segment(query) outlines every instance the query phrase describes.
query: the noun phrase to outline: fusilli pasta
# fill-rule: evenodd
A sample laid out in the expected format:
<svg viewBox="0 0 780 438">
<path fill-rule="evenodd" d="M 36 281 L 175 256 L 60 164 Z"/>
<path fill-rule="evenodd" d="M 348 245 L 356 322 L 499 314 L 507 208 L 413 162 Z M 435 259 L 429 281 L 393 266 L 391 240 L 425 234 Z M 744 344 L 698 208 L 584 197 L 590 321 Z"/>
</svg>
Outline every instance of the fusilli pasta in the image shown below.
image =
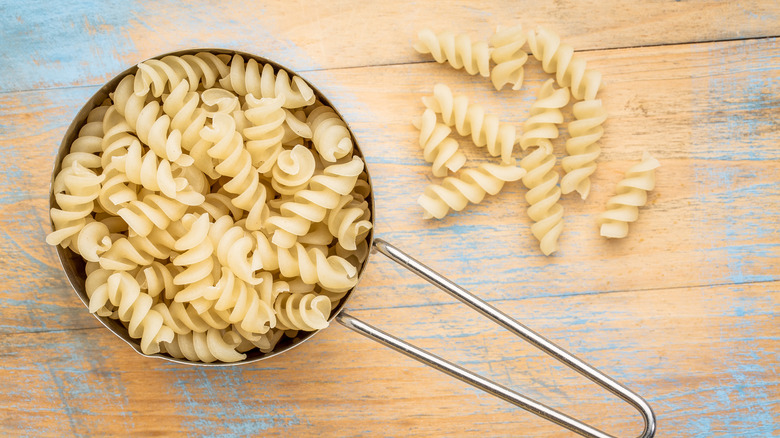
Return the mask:
<svg viewBox="0 0 780 438">
<path fill-rule="evenodd" d="M 526 42 L 526 36 L 520 24 L 512 27 L 504 29 L 497 29 L 494 35 L 490 38 L 489 42 L 493 49 L 491 53 L 491 59 L 496 63 L 491 72 L 491 80 L 496 90 L 500 90 L 507 84 L 513 84 L 512 89 L 519 90 L 522 86 L 524 75 L 524 65 L 528 58 L 528 54 L 522 49 Z"/>
<path fill-rule="evenodd" d="M 590 191 L 590 177 L 596 169 L 595 159 L 600 155 L 600 148 L 596 143 L 602 136 L 604 131 L 602 125 L 606 119 L 607 115 L 603 108 L 600 100 L 586 100 L 574 104 L 572 108 L 575 119 L 567 125 L 570 137 L 566 142 L 566 148 L 568 156 L 563 158 L 561 164 L 566 173 L 561 180 L 561 188 L 564 195 L 576 190 L 581 195 L 582 199 L 586 199 Z"/>
<path fill-rule="evenodd" d="M 605 211 L 599 216 L 600 234 L 605 237 L 612 238 L 622 238 L 627 236 L 630 222 L 636 221 L 638 217 L 638 207 L 645 205 L 647 201 L 647 192 L 655 188 L 655 171 L 661 164 L 645 150 L 640 163 L 634 165 L 626 173 L 624 179 L 617 184 L 616 194 L 607 201 Z"/>
<path fill-rule="evenodd" d="M 435 176 L 443 177 L 447 175 L 447 170 L 454 172 L 458 171 L 466 161 L 466 157 L 459 150 L 459 145 L 457 141 L 449 137 L 451 130 L 449 127 L 436 121 L 436 115 L 433 110 L 427 109 L 419 119 L 413 120 L 413 124 L 420 132 L 419 139 L 419 143 L 423 150 L 423 155 L 425 160 L 432 163 L 432 171 Z"/>
<path fill-rule="evenodd" d="M 528 43 L 535 58 L 541 62 L 545 73 L 555 73 L 558 84 L 562 87 L 569 87 L 574 97 L 579 100 L 590 100 L 595 99 L 601 80 L 601 74 L 596 71 L 587 69 L 586 61 L 575 54 L 573 48 L 566 44 L 561 44 L 560 37 L 556 34 L 543 28 L 539 28 L 535 31 L 528 31 Z"/>
<path fill-rule="evenodd" d="M 444 32 L 437 34 L 429 29 L 424 29 L 418 33 L 418 41 L 413 45 L 414 49 L 423 54 L 430 54 L 439 63 L 448 62 L 453 68 L 458 69 L 464 68 L 471 75 L 479 74 L 484 77 L 489 77 L 490 50 L 486 41 L 473 42 L 467 34 L 456 34 L 452 32 Z"/>
<path fill-rule="evenodd" d="M 418 202 L 424 210 L 426 219 L 433 218 L 441 219 L 447 215 L 450 209 L 461 212 L 470 202 L 476 204 L 481 202 L 486 194 L 495 195 L 502 189 L 505 183 L 519 180 L 526 174 L 525 170 L 514 165 L 499 165 L 491 163 L 485 163 L 476 169 L 468 169 L 462 172 L 462 176 L 445 178 L 441 185 L 433 184 L 427 186 L 424 193 L 418 198 Z"/>
<path fill-rule="evenodd" d="M 133 73 L 122 78 L 106 100 L 91 110 L 63 159 L 53 184 L 52 232 L 47 237 L 48 243 L 68 248 L 85 259 L 86 289 L 90 312 L 122 322 L 145 354 L 163 353 L 174 357 L 203 362 L 244 360 L 249 349 L 267 353 L 284 337 L 325 327 L 337 303 L 356 285 L 358 270 L 368 254 L 367 234 L 371 228 L 370 190 L 363 160 L 355 154 L 351 132 L 333 109 L 319 102 L 308 83 L 268 64 L 233 56 L 200 53 L 145 61 Z"/>
<path fill-rule="evenodd" d="M 441 84 L 435 84 L 433 97 L 427 96 L 423 98 L 423 102 L 426 107 L 442 115 L 442 119 L 446 125 L 455 127 L 459 134 L 465 136 L 470 135 L 475 145 L 479 147 L 486 147 L 490 155 L 496 157 L 500 156 L 504 164 L 509 164 L 513 162 L 512 155 L 514 146 L 518 140 L 517 130 L 513 125 L 500 122 L 497 116 L 487 113 L 482 106 L 470 103 L 465 95 L 454 95 L 448 86 Z"/>
</svg>

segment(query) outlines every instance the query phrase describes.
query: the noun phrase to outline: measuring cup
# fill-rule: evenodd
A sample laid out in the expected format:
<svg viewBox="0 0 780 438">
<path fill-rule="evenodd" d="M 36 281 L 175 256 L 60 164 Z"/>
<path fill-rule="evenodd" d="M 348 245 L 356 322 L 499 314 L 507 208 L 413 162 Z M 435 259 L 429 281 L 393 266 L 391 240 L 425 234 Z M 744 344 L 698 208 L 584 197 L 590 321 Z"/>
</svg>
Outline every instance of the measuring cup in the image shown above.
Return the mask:
<svg viewBox="0 0 780 438">
<path fill-rule="evenodd" d="M 374 237 L 373 227 L 367 237 L 372 253 L 379 252 L 501 326 L 614 394 L 636 409 L 644 420 L 644 429 L 639 438 L 654 437 L 656 427 L 655 416 L 649 404 L 641 397 L 624 386 L 517 321 L 426 266 L 386 241 Z M 530 398 L 395 337 L 352 316 L 345 307 L 357 286 L 347 293 L 332 311 L 329 319 L 435 369 L 482 390 L 583 436 L 603 438 L 612 437 L 604 432 Z M 93 95 L 79 112 L 67 130 L 59 149 L 52 176 L 52 182 L 61 168 L 62 161 L 86 120 L 90 111 L 100 105 L 126 75 L 135 73 L 137 67 L 133 66 L 108 82 Z M 271 352 L 248 351 L 246 360 L 233 363 L 203 363 L 174 358 L 165 354 L 143 355 L 184 364 L 208 367 L 237 365 L 259 361 L 285 353 L 316 335 L 319 331 L 301 332 L 294 338 L 283 338 Z M 57 246 L 58 256 L 69 281 L 79 298 L 87 306 L 89 301 L 85 289 L 85 264 L 82 258 L 70 250 Z M 262 57 L 238 51 L 219 49 L 192 49 L 163 54 L 150 59 L 161 59 L 169 55 L 177 56 L 207 52 L 230 55 L 239 54 L 246 60 L 251 58 L 262 64 L 271 64 L 277 71 L 286 70 L 291 77 L 298 76 L 294 71 Z M 117 320 L 93 315 L 108 329 L 142 355 L 139 341 L 130 337 L 126 328 Z M 340 113 L 318 89 L 307 82 L 321 102 L 332 107 L 341 118 Z M 375 218 L 373 189 L 367 199 L 373 225 Z M 350 129 L 354 146 L 354 153 L 365 160 L 356 138 Z M 370 254 L 358 269 L 358 285 L 368 263 Z M 52 185 L 50 189 L 50 207 L 56 207 Z M 370 173 L 367 180 L 371 185 Z"/>
</svg>

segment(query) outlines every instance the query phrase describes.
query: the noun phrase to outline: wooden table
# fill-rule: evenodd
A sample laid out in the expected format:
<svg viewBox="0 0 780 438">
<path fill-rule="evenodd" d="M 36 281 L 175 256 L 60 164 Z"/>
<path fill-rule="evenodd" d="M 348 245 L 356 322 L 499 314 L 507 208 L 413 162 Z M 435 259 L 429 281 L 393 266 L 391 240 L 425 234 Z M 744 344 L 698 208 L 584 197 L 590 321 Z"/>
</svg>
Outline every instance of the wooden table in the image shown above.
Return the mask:
<svg viewBox="0 0 780 438">
<path fill-rule="evenodd" d="M 68 5 L 22 2 L 0 7 L 0 236 L 2 285 L 0 335 L 0 436 L 207 435 L 342 436 L 570 436 L 556 426 L 436 372 L 336 325 L 284 356 L 246 366 L 208 369 L 142 358 L 98 324 L 70 290 L 52 247 L 46 246 L 48 189 L 54 154 L 71 118 L 102 83 L 131 65 L 158 53 L 193 47 L 227 47 L 260 54 L 295 69 L 327 94 L 351 125 L 365 153 L 375 184 L 378 234 L 645 396 L 658 414 L 658 436 L 777 436 L 780 429 L 779 343 L 780 285 L 780 138 L 777 121 L 780 111 L 780 7 L 775 1 L 630 3 L 593 1 L 531 2 L 274 2 L 253 6 L 240 2 L 111 2 L 83 0 Z M 424 221 L 416 197 L 433 178 L 421 155 L 410 120 L 422 112 L 421 98 L 442 81 L 521 127 L 544 75 L 537 61 L 528 61 L 524 90 L 495 92 L 488 81 L 435 63 L 410 49 L 417 30 L 451 28 L 485 40 L 496 26 L 521 23 L 530 28 L 541 24 L 557 32 L 604 75 L 601 97 L 610 115 L 590 199 L 564 196 L 565 226 L 559 254 L 543 257 L 529 231 L 524 190 L 517 182 L 485 202 L 440 221 Z M 634 436 L 642 430 L 638 414 L 602 390 L 377 254 L 349 305 L 356 315 L 392 333 L 617 435 Z M 599 237 L 595 220 L 623 173 L 647 149 L 661 161 L 657 186 L 626 239 L 611 242 Z M 471 166 L 488 158 L 461 138 Z M 555 145 L 561 157 L 564 135 Z"/>
</svg>

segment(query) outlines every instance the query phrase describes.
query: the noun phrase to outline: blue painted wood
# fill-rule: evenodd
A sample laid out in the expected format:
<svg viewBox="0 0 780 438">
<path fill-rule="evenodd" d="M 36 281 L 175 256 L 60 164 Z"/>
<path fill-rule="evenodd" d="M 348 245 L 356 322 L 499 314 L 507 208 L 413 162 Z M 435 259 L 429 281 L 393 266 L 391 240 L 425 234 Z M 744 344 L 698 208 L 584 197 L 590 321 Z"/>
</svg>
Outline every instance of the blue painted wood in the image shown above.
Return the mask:
<svg viewBox="0 0 780 438">
<path fill-rule="evenodd" d="M 269 4 L 247 9 L 232 5 L 78 1 L 62 7 L 44 2 L 3 2 L 0 8 L 0 216 L 0 383 L 0 435 L 54 436 L 151 435 L 391 436 L 562 436 L 557 428 L 334 326 L 281 358 L 240 368 L 197 369 L 140 358 L 97 324 L 69 289 L 51 248 L 42 243 L 48 228 L 46 207 L 51 162 L 64 130 L 81 105 L 105 79 L 133 63 L 164 50 L 204 45 L 227 46 L 262 54 L 300 70 L 335 102 L 359 137 L 375 181 L 378 233 L 645 395 L 659 414 L 659 436 L 773 436 L 779 413 L 777 326 L 780 276 L 778 107 L 780 48 L 774 34 L 778 5 L 768 2 L 646 5 L 649 25 L 607 3 L 532 5 L 522 12 L 499 2 L 477 8 L 458 1 L 439 11 L 414 5 L 333 3 L 320 9 Z M 571 30 L 573 44 L 582 49 L 658 44 L 662 46 L 588 52 L 588 60 L 606 76 L 602 97 L 610 112 L 603 155 L 590 201 L 564 198 L 567 226 L 558 257 L 539 255 L 524 215 L 523 190 L 517 183 L 482 204 L 437 222 L 424 222 L 413 198 L 431 178 L 408 121 L 422 110 L 418 99 L 440 80 L 479 100 L 512 123 L 521 124 L 533 99 L 531 91 L 546 77 L 530 62 L 525 94 L 493 93 L 488 82 L 421 60 L 407 45 L 419 26 L 449 23 L 482 32 L 511 14 Z M 630 411 L 582 379 L 523 345 L 378 255 L 350 305 L 372 322 L 433 351 L 617 433 L 635 436 L 637 421 Z M 658 187 L 625 242 L 605 242 L 595 234 L 594 219 L 624 168 L 648 147 L 662 160 Z M 744 41 L 673 46 L 665 44 L 732 38 Z M 472 164 L 481 160 L 479 152 L 466 149 Z M 401 20 L 397 10 L 415 11 Z"/>
</svg>

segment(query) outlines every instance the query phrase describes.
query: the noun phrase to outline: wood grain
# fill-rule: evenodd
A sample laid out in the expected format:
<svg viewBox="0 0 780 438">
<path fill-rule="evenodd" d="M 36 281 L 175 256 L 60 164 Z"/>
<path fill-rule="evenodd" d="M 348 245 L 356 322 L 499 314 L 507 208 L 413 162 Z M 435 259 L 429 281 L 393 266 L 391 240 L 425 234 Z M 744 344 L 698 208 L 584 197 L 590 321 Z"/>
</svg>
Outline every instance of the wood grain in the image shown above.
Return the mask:
<svg viewBox="0 0 780 438">
<path fill-rule="evenodd" d="M 778 311 L 780 296 L 780 140 L 780 47 L 777 33 L 780 8 L 776 2 L 594 2 L 517 3 L 307 2 L 247 6 L 239 2 L 121 3 L 80 0 L 60 9 L 33 2 L 0 7 L 0 157 L 0 275 L 4 280 L 0 302 L 0 435 L 7 436 L 202 436 L 571 436 L 552 425 L 335 326 L 281 357 L 249 366 L 213 369 L 179 366 L 137 356 L 91 317 L 67 284 L 53 250 L 42 241 L 49 228 L 47 198 L 53 157 L 70 120 L 101 83 L 133 63 L 160 52 L 195 46 L 232 47 L 267 56 L 296 69 L 328 95 L 350 124 L 369 163 L 377 201 L 376 233 L 646 396 L 659 418 L 659 436 L 773 436 L 779 432 Z M 453 27 L 483 38 L 496 24 L 542 24 L 561 33 L 605 78 L 600 96 L 609 114 L 591 198 L 564 197 L 565 227 L 559 255 L 542 257 L 530 232 L 521 185 L 511 184 L 500 194 L 441 221 L 424 221 L 415 200 L 426 183 L 436 180 L 421 156 L 410 120 L 422 112 L 421 98 L 441 81 L 521 127 L 545 74 L 530 60 L 522 92 L 494 92 L 489 82 L 426 60 L 408 47 L 417 29 Z M 357 316 L 434 352 L 624 437 L 639 434 L 637 414 L 583 379 L 530 348 L 383 257 L 375 255 L 349 305 Z M 623 173 L 647 148 L 661 161 L 657 186 L 626 239 L 610 242 L 598 236 L 595 219 Z M 460 139 L 472 167 L 488 158 Z M 555 150 L 561 158 L 566 132 L 562 128 Z"/>
<path fill-rule="evenodd" d="M 644 46 L 777 36 L 780 8 L 777 2 L 764 0 L 683 2 L 657 1 L 640 3 L 566 0 L 522 3 L 506 0 L 476 3 L 462 0 L 441 2 L 387 1 L 372 0 L 356 3 L 348 0 L 247 3 L 235 0 L 215 3 L 203 0 L 182 3 L 168 0 L 151 3 L 136 1 L 73 0 L 54 16 L 46 2 L 18 2 L 3 8 L 0 23 L 5 43 L 0 48 L 0 92 L 88 84 L 99 85 L 128 66 L 160 53 L 195 47 L 226 47 L 266 56 L 299 71 L 417 62 L 426 59 L 409 48 L 417 33 L 424 26 L 439 30 L 450 28 L 468 31 L 474 38 L 487 39 L 496 26 L 520 23 L 529 27 L 542 25 L 562 34 L 578 50 Z"/>
<path fill-rule="evenodd" d="M 55 437 L 64 431 L 83 436 L 114 434 L 127 429 L 144 436 L 174 434 L 262 434 L 295 436 L 428 435 L 489 436 L 562 436 L 554 426 L 450 379 L 335 325 L 283 357 L 239 368 L 205 369 L 170 364 L 138 356 L 105 330 L 92 329 L 13 334 L 0 337 L 0 349 L 4 352 L 0 372 L 6 378 L 31 382 L 0 394 L 0 416 L 4 430 Z M 729 435 L 737 430 L 768 437 L 775 426 L 780 388 L 776 379 L 778 282 L 722 286 L 668 289 L 560 297 L 497 301 L 496 305 L 645 395 L 660 417 L 658 436 Z M 357 316 L 472 369 L 623 436 L 637 435 L 638 416 L 595 386 L 458 305 L 445 305 L 360 311 Z M 754 330 L 755 336 L 746 336 L 745 326 Z"/>
</svg>

